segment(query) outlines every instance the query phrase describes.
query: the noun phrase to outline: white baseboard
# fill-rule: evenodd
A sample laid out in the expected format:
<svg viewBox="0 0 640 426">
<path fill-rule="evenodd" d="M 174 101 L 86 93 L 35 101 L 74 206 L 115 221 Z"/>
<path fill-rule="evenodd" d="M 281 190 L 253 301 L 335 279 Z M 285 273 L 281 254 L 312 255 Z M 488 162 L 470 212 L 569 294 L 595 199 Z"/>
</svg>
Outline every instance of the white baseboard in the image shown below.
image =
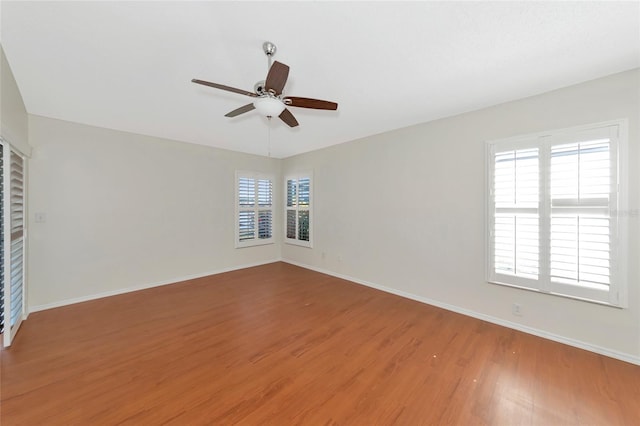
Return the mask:
<svg viewBox="0 0 640 426">
<path fill-rule="evenodd" d="M 180 282 L 233 271 L 273 263 L 282 260 L 278 258 L 267 261 L 230 267 L 202 273 L 179 277 L 152 283 L 147 283 L 139 285 L 110 291 L 58 301 L 51 303 L 42 305 L 30 306 L 28 313 L 36 312 L 88 301 L 106 297 L 113 296 L 146 289 Z"/>
<path fill-rule="evenodd" d="M 620 352 L 552 333 L 542 330 L 526 326 L 488 315 L 466 309 L 392 288 L 383 286 L 353 277 L 341 274 L 328 270 L 286 259 L 282 259 L 281 261 L 297 266 L 346 280 L 369 287 L 406 298 L 461 314 L 523 332 L 571 346 L 613 358 L 634 364 L 640 365 L 640 356 Z"/>
</svg>

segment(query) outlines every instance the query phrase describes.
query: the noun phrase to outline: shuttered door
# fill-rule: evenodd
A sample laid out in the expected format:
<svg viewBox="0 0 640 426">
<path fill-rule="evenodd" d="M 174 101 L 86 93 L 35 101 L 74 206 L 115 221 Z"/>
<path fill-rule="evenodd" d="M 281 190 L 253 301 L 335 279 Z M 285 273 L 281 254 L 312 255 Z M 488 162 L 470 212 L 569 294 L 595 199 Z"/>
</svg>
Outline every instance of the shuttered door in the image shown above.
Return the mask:
<svg viewBox="0 0 640 426">
<path fill-rule="evenodd" d="M 5 307 L 4 300 L 4 284 L 5 280 L 4 271 L 4 238 L 5 234 L 4 217 L 4 186 L 3 182 L 4 172 L 4 150 L 0 145 L 0 332 L 3 332 L 5 323 L 4 318 Z"/>
<path fill-rule="evenodd" d="M 24 160 L 20 155 L 14 152 L 5 144 L 3 148 L 3 157 L 6 163 L 8 159 L 9 167 L 4 168 L 3 184 L 4 188 L 4 218 L 3 226 L 5 231 L 4 240 L 4 308 L 5 316 L 4 347 L 9 347 L 22 321 L 25 312 L 24 305 L 25 238 L 24 177 Z"/>
</svg>

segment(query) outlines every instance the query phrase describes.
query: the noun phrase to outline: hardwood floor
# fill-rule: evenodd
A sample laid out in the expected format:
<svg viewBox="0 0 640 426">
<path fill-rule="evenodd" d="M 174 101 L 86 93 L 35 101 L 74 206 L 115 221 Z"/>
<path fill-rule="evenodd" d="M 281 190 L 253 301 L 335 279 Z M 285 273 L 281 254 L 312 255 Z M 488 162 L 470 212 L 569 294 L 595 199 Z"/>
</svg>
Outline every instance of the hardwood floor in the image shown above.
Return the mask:
<svg viewBox="0 0 640 426">
<path fill-rule="evenodd" d="M 640 367 L 450 312 L 283 263 L 282 262 L 35 313 L 28 318 L 10 350 L 2 350 L 1 425 L 198 425 L 202 424 L 285 425 L 426 425 L 430 424 L 491 425 L 539 424 L 640 425 Z"/>
</svg>

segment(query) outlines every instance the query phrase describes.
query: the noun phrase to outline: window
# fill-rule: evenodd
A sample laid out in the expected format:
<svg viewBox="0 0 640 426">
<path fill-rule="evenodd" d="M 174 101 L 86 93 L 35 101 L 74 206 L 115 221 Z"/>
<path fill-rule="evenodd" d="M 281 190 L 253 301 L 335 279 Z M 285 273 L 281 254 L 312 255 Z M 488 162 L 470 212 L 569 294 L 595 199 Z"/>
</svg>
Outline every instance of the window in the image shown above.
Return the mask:
<svg viewBox="0 0 640 426">
<path fill-rule="evenodd" d="M 312 200 L 312 178 L 310 173 L 298 176 L 290 176 L 285 179 L 285 191 L 286 195 L 285 212 L 285 241 L 289 243 L 308 247 L 312 247 L 312 212 L 311 208 Z"/>
<path fill-rule="evenodd" d="M 623 205 L 619 164 L 620 149 L 625 147 L 626 122 L 614 122 L 538 134 L 488 143 L 488 244 L 488 281 L 502 284 L 617 306 L 625 306 L 624 265 L 621 248 L 625 242 L 618 213 Z"/>
<path fill-rule="evenodd" d="M 247 172 L 236 172 L 236 179 L 236 248 L 267 244 L 273 243 L 273 178 L 270 176 Z"/>
</svg>

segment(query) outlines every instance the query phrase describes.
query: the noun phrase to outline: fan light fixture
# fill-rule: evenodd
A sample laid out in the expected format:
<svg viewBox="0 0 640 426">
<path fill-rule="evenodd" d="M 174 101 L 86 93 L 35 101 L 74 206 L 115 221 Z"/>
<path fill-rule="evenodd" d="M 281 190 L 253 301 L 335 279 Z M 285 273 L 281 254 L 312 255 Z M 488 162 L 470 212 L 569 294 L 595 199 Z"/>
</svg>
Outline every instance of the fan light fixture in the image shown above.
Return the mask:
<svg viewBox="0 0 640 426">
<path fill-rule="evenodd" d="M 261 97 L 255 100 L 253 104 L 256 110 L 262 115 L 269 117 L 278 117 L 282 112 L 285 108 L 284 103 L 280 100 L 276 98 L 265 96 L 267 97 Z"/>
</svg>

